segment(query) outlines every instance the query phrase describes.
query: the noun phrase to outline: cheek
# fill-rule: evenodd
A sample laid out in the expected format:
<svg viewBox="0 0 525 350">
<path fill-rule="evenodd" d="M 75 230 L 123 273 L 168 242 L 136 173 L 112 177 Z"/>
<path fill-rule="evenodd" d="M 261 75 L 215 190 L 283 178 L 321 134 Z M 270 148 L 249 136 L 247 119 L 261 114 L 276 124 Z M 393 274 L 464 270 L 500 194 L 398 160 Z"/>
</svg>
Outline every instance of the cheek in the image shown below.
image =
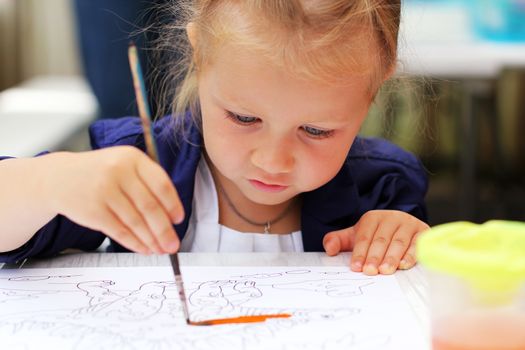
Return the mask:
<svg viewBox="0 0 525 350">
<path fill-rule="evenodd" d="M 203 136 L 206 152 L 213 163 L 222 173 L 230 173 L 240 168 L 240 164 L 245 157 L 243 154 L 247 147 L 243 145 L 242 138 L 232 134 L 227 124 L 229 122 L 220 116 L 216 116 L 211 118 L 207 118 L 203 116 L 202 129 L 203 127 Z"/>
<path fill-rule="evenodd" d="M 326 145 L 313 151 L 306 152 L 301 163 L 301 169 L 298 169 L 298 174 L 303 174 L 303 185 L 306 189 L 304 190 L 313 190 L 324 185 L 332 179 L 339 171 L 345 162 L 351 143 L 340 141 L 342 142 L 334 142 Z"/>
</svg>

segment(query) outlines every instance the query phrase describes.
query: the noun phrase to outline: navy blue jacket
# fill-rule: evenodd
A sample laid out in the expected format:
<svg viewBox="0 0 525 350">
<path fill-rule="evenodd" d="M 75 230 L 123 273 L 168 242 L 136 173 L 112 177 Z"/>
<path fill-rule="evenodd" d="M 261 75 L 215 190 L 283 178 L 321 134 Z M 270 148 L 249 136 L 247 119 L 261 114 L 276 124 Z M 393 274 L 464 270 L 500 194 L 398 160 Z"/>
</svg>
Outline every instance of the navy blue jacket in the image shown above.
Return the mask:
<svg viewBox="0 0 525 350">
<path fill-rule="evenodd" d="M 357 137 L 354 142 L 344 164 L 336 176 L 326 184 L 316 190 L 302 194 L 301 230 L 305 251 L 323 251 L 322 239 L 327 232 L 353 226 L 365 212 L 376 209 L 392 209 L 406 212 L 422 220 L 426 221 L 426 211 L 424 199 L 427 188 L 427 177 L 419 161 L 411 154 L 384 140 Z M 202 153 L 203 140 L 199 131 L 195 126 L 190 127 L 185 135 L 174 133 L 173 118 L 166 117 L 154 122 L 153 128 L 161 164 L 171 178 L 177 189 L 185 210 L 186 216 L 183 222 L 175 227 L 181 241 L 185 235 L 191 213 L 196 169 Z M 36 233 L 32 239 L 16 250 L 0 254 L 0 262 L 13 262 L 28 257 L 47 257 L 52 256 L 67 248 L 75 248 L 85 250 L 94 250 L 101 244 L 105 237 L 102 233 L 80 226 L 63 216 L 58 215 Z M 134 116 L 125 118 L 102 120 L 94 123 L 90 129 L 91 144 L 94 149 L 120 145 L 133 145 L 144 151 L 145 147 L 140 120 Z M 108 250 L 118 252 L 127 250 L 112 240 Z"/>
</svg>

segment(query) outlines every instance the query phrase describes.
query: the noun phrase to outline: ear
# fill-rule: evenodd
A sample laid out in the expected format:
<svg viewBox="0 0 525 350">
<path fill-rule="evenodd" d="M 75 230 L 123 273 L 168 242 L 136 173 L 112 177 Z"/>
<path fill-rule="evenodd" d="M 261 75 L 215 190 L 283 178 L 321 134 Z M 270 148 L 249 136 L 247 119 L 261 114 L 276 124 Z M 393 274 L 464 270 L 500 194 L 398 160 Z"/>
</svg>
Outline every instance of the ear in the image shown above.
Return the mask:
<svg viewBox="0 0 525 350">
<path fill-rule="evenodd" d="M 193 22 L 189 22 L 186 26 L 186 33 L 188 37 L 190 44 L 191 45 L 194 50 L 196 46 L 196 31 L 195 26 Z"/>
</svg>

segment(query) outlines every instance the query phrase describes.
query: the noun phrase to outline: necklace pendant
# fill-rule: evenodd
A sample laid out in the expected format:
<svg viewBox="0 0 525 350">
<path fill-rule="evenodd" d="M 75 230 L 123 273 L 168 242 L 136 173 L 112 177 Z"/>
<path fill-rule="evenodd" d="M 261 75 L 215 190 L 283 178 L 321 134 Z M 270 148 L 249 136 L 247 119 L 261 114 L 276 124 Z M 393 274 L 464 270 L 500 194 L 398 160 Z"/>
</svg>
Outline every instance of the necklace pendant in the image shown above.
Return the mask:
<svg viewBox="0 0 525 350">
<path fill-rule="evenodd" d="M 270 223 L 268 220 L 264 226 L 264 232 L 262 233 L 266 234 L 270 234 Z"/>
</svg>

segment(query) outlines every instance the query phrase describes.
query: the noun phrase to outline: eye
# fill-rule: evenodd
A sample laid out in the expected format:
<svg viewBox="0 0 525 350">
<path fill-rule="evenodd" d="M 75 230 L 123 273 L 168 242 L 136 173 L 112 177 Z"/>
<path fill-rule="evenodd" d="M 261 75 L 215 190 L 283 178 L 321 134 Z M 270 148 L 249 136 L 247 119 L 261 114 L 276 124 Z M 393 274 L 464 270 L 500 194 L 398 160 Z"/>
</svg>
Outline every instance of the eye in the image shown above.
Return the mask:
<svg viewBox="0 0 525 350">
<path fill-rule="evenodd" d="M 333 132 L 333 130 L 326 130 L 312 127 L 308 126 L 302 126 L 302 128 L 310 137 L 319 139 L 326 138 L 332 136 Z"/>
<path fill-rule="evenodd" d="M 226 111 L 227 117 L 231 119 L 234 122 L 241 125 L 250 125 L 260 121 L 260 119 L 256 117 L 246 116 L 241 115 L 228 111 Z"/>
</svg>

